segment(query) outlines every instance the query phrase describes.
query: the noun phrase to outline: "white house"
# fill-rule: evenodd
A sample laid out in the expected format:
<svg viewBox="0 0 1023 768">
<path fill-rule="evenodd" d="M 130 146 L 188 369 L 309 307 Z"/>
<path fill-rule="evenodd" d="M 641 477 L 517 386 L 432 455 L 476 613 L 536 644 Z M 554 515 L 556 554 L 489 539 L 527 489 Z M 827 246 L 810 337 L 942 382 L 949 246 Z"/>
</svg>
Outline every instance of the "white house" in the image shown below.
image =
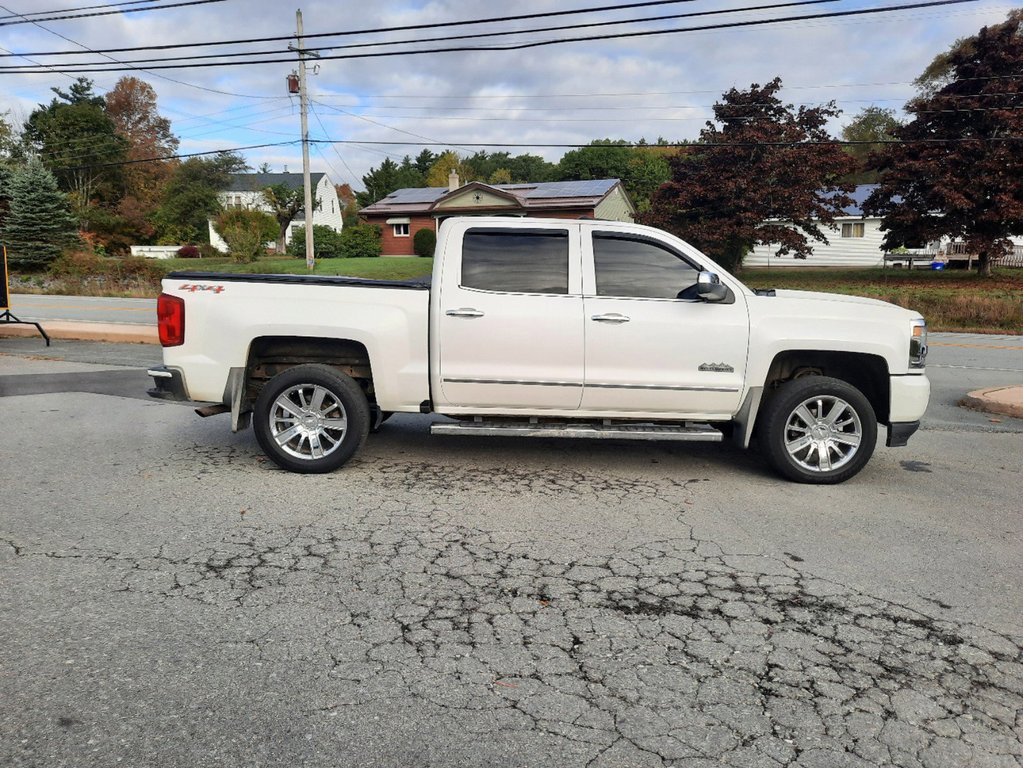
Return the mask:
<svg viewBox="0 0 1023 768">
<path fill-rule="evenodd" d="M 302 189 L 304 176 L 300 173 L 247 173 L 231 174 L 231 183 L 219 196 L 224 209 L 237 208 L 255 209 L 270 213 L 270 208 L 263 195 L 263 189 L 283 183 L 293 189 Z M 314 201 L 313 224 L 330 226 L 336 233 L 342 230 L 342 207 L 333 183 L 325 173 L 311 173 L 311 180 Z M 209 221 L 210 242 L 216 248 L 226 251 L 228 247 Z M 286 234 L 286 243 L 291 241 L 293 228 L 304 226 L 305 213 L 301 210 L 288 227 Z"/>
<path fill-rule="evenodd" d="M 743 266 L 756 267 L 865 267 L 883 266 L 886 253 L 882 245 L 884 234 L 881 230 L 881 217 L 862 214 L 862 204 L 878 184 L 858 185 L 850 195 L 855 203 L 844 211 L 845 215 L 836 218 L 834 227 L 823 227 L 828 244 L 808 238 L 813 252 L 807 259 L 799 259 L 792 255 L 777 256 L 778 245 L 758 245 L 743 260 Z M 943 238 L 939 241 L 928 243 L 905 254 L 920 258 L 925 265 L 931 257 L 939 261 L 960 260 L 972 263 L 973 258 L 966 254 L 961 242 Z M 999 262 L 1009 266 L 1023 266 L 1023 237 L 1011 237 L 1015 252 Z"/>
<path fill-rule="evenodd" d="M 878 185 L 858 185 L 850 195 L 854 201 L 854 205 L 846 209 L 843 216 L 836 218 L 835 226 L 822 228 L 828 240 L 828 245 L 808 237 L 813 252 L 807 259 L 799 259 L 791 254 L 776 256 L 778 245 L 758 245 L 743 259 L 743 265 L 751 267 L 782 267 L 786 266 L 807 267 L 811 266 L 860 267 L 882 266 L 885 253 L 882 247 L 884 233 L 880 230 L 881 216 L 864 216 L 861 207 L 866 198 Z"/>
</svg>

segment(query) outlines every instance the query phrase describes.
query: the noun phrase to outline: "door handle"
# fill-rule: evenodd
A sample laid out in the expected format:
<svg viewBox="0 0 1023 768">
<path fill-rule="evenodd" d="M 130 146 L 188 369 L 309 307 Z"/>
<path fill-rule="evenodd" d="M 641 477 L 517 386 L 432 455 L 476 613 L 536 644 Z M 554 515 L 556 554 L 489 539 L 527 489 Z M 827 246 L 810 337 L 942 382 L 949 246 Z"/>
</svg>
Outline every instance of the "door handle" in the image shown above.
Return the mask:
<svg viewBox="0 0 1023 768">
<path fill-rule="evenodd" d="M 461 308 L 455 309 L 447 310 L 445 314 L 452 317 L 456 317 L 475 318 L 484 316 L 484 312 L 473 308 Z"/>
<path fill-rule="evenodd" d="M 609 314 L 595 315 L 590 319 L 599 322 L 603 322 L 615 324 L 625 323 L 630 321 L 630 317 L 617 313 L 607 313 Z"/>
</svg>

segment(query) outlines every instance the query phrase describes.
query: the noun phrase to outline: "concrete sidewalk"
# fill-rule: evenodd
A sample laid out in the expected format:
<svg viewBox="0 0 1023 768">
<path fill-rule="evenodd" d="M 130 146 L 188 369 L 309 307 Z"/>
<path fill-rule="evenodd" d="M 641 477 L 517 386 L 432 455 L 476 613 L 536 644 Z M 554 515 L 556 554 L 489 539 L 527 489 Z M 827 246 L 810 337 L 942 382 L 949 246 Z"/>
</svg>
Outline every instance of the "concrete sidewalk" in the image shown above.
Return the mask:
<svg viewBox="0 0 1023 768">
<path fill-rule="evenodd" d="M 51 338 L 67 340 L 149 344 L 160 344 L 156 325 L 123 324 L 57 320 L 43 320 L 38 322 Z M 10 324 L 0 322 L 0 337 L 39 337 L 38 330 L 31 324 Z"/>
<path fill-rule="evenodd" d="M 1000 414 L 1023 419 L 1023 386 L 1009 386 L 976 390 L 970 393 L 960 401 L 960 405 L 989 413 Z"/>
</svg>

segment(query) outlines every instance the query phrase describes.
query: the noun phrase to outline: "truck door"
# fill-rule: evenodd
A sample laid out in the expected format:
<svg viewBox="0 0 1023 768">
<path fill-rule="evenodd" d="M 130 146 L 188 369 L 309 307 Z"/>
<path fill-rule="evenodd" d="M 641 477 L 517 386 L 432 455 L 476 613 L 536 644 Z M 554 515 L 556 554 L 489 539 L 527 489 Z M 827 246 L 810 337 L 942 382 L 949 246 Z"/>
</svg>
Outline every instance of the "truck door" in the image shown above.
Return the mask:
<svg viewBox="0 0 1023 768">
<path fill-rule="evenodd" d="M 434 385 L 434 398 L 452 407 L 505 410 L 519 408 L 564 410 L 578 408 L 582 394 L 584 354 L 579 232 L 578 225 L 539 221 L 531 228 L 464 225 L 460 254 L 446 253 L 435 319 L 434 358 L 439 360 L 440 398 Z"/>
<path fill-rule="evenodd" d="M 745 297 L 737 294 L 724 302 L 704 302 L 694 294 L 700 266 L 692 257 L 655 238 L 639 234 L 594 231 L 584 241 L 584 311 L 586 330 L 586 376 L 581 411 L 652 412 L 692 416 L 729 415 L 737 411 L 745 374 L 749 331 Z"/>
</svg>

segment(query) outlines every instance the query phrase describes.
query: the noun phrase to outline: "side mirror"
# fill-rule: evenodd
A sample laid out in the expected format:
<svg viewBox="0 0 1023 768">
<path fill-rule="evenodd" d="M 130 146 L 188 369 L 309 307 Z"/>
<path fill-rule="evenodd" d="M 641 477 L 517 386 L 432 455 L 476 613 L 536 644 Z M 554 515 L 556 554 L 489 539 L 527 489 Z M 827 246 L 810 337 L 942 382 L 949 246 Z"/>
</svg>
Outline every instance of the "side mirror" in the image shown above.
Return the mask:
<svg viewBox="0 0 1023 768">
<path fill-rule="evenodd" d="M 716 273 L 704 270 L 699 273 L 697 284 L 697 292 L 702 299 L 709 302 L 715 302 L 720 301 L 726 298 L 728 294 L 728 290 L 727 286 L 720 282 L 720 278 Z"/>
</svg>

